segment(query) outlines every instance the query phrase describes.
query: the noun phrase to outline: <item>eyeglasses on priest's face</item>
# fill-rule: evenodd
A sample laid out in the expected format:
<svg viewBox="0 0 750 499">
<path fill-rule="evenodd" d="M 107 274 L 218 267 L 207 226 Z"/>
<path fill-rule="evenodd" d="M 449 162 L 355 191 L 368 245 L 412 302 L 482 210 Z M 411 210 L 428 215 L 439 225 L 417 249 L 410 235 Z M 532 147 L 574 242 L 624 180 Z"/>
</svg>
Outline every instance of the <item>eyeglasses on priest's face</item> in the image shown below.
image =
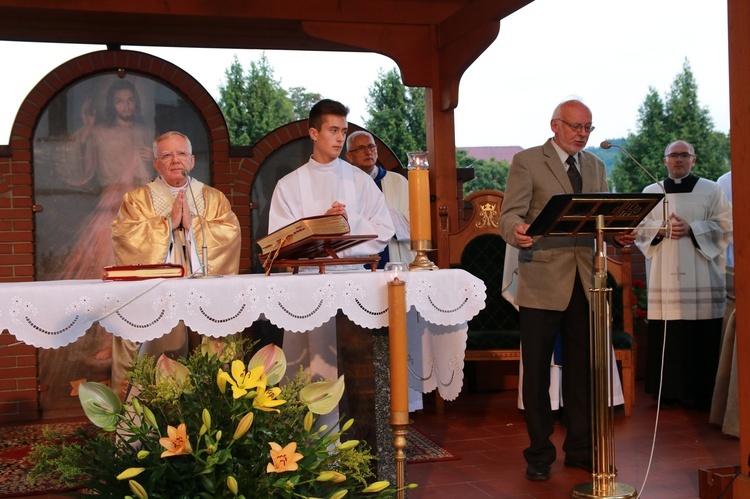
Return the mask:
<svg viewBox="0 0 750 499">
<path fill-rule="evenodd" d="M 570 123 L 560 118 L 554 118 L 563 123 L 572 129 L 573 131 L 578 132 L 584 131 L 585 133 L 589 133 L 593 132 L 596 128 L 592 124 Z"/>
<path fill-rule="evenodd" d="M 371 153 L 376 151 L 377 150 L 377 146 L 373 144 L 369 144 L 367 145 L 363 145 L 349 151 L 351 153 L 355 154 L 359 154 L 364 153 L 365 149 L 366 150 Z"/>
<path fill-rule="evenodd" d="M 175 159 L 184 164 L 189 158 L 191 154 L 186 151 L 180 151 L 178 152 L 166 152 L 161 154 L 157 156 L 157 160 L 161 161 L 163 163 L 171 163 Z"/>
<path fill-rule="evenodd" d="M 695 156 L 691 154 L 686 152 L 682 152 L 684 153 L 670 153 L 664 156 L 667 158 L 672 159 L 681 159 L 685 160 Z"/>
</svg>

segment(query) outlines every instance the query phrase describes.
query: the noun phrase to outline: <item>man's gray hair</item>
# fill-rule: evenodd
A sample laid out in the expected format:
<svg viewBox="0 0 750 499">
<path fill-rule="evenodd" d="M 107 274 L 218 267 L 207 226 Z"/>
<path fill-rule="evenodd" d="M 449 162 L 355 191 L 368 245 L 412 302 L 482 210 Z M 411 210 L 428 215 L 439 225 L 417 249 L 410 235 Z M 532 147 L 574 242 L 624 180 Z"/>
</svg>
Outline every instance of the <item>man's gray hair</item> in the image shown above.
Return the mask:
<svg viewBox="0 0 750 499">
<path fill-rule="evenodd" d="M 374 141 L 374 138 L 372 134 L 366 131 L 360 130 L 352 133 L 347 136 L 346 144 L 347 148 L 347 151 L 351 149 L 351 144 L 354 138 L 364 135 L 367 136 Z"/>
<path fill-rule="evenodd" d="M 174 131 L 169 131 L 159 136 L 154 140 L 153 145 L 153 154 L 156 159 L 158 152 L 158 144 L 163 141 L 168 139 L 174 136 L 180 136 L 186 141 L 187 145 L 187 152 L 192 155 L 192 145 L 190 140 L 187 135 L 180 132 Z"/>
</svg>

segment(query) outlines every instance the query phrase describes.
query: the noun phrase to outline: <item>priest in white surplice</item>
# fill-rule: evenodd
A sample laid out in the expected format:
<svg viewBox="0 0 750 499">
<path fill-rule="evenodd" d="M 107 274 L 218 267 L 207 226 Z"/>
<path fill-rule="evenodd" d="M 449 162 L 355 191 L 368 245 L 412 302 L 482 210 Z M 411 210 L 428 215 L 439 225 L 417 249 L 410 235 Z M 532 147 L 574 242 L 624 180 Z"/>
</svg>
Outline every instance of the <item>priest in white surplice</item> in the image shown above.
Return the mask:
<svg viewBox="0 0 750 499">
<path fill-rule="evenodd" d="M 348 125 L 347 119 L 348 108 L 339 102 L 325 99 L 312 106 L 309 116 L 309 135 L 313 142 L 313 153 L 309 162 L 280 179 L 274 190 L 270 207 L 268 232 L 272 232 L 301 218 L 322 215 L 342 215 L 346 217 L 352 235 L 377 234 L 376 238 L 344 250 L 337 255 L 343 257 L 376 255 L 381 252 L 394 235 L 395 229 L 382 194 L 369 176 L 349 163 L 339 158 L 344 146 Z M 288 375 L 292 378 L 300 365 L 307 367 L 313 380 L 337 378 L 335 317 L 322 326 L 307 333 L 285 332 L 283 346 L 288 362 Z"/>
<path fill-rule="evenodd" d="M 669 205 L 669 226 L 664 229 L 662 204 L 657 205 L 644 220 L 635 243 L 647 258 L 649 341 L 646 391 L 655 395 L 659 393 L 659 379 L 662 349 L 665 343 L 662 391 L 662 403 L 709 409 L 718 364 L 722 322 L 726 306 L 725 251 L 732 238 L 732 213 L 730 203 L 715 182 L 690 174 L 696 158 L 693 146 L 685 141 L 676 141 L 667 146 L 663 160 L 670 174 L 663 182 Z M 653 183 L 645 188 L 643 192 L 660 193 L 663 188 Z M 665 342 L 664 328 L 667 322 Z"/>
</svg>

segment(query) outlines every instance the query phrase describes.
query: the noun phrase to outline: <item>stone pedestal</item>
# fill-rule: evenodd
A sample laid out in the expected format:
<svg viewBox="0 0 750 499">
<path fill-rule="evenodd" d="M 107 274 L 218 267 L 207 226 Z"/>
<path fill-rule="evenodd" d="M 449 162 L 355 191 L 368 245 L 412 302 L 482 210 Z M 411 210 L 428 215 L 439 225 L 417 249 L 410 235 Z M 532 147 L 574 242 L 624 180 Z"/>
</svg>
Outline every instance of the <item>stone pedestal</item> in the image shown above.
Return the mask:
<svg viewBox="0 0 750 499">
<path fill-rule="evenodd" d="M 339 374 L 345 375 L 346 386 L 344 396 L 339 404 L 340 415 L 346 420 L 353 417 L 355 421 L 353 429 L 348 432 L 350 438 L 366 441 L 378 459 L 377 464 L 378 480 L 386 480 L 395 484 L 395 468 L 393 442 L 390 424 L 389 354 L 387 328 L 373 330 L 359 327 L 340 312 L 336 319 L 337 331 L 338 363 Z"/>
</svg>

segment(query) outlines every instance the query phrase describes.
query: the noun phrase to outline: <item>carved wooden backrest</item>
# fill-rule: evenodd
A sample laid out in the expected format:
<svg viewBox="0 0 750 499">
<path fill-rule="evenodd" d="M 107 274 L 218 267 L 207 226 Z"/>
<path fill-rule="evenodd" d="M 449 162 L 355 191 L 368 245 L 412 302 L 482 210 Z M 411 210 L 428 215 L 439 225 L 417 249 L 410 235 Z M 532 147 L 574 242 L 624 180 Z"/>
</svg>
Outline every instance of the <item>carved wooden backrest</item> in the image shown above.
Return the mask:
<svg viewBox="0 0 750 499">
<path fill-rule="evenodd" d="M 455 266 L 460 264 L 462 252 L 469 241 L 482 234 L 488 234 L 499 235 L 498 222 L 504 196 L 503 192 L 496 190 L 482 190 L 470 194 L 464 201 L 471 214 L 466 224 L 459 228 L 449 226 L 447 209 L 441 207 L 439 211 L 438 242 L 439 247 L 438 266 L 442 268 L 448 268 L 452 265 Z"/>
<path fill-rule="evenodd" d="M 470 215 L 465 225 L 456 231 L 449 231 L 446 213 L 441 212 L 440 241 L 443 256 L 438 263 L 442 268 L 459 267 L 482 279 L 486 286 L 487 296 L 486 306 L 470 323 L 470 330 L 487 331 L 513 331 L 519 328 L 517 310 L 501 296 L 506 245 L 499 233 L 498 222 L 504 196 L 501 191 L 491 190 L 483 190 L 471 194 L 465 199 L 466 209 Z"/>
</svg>

